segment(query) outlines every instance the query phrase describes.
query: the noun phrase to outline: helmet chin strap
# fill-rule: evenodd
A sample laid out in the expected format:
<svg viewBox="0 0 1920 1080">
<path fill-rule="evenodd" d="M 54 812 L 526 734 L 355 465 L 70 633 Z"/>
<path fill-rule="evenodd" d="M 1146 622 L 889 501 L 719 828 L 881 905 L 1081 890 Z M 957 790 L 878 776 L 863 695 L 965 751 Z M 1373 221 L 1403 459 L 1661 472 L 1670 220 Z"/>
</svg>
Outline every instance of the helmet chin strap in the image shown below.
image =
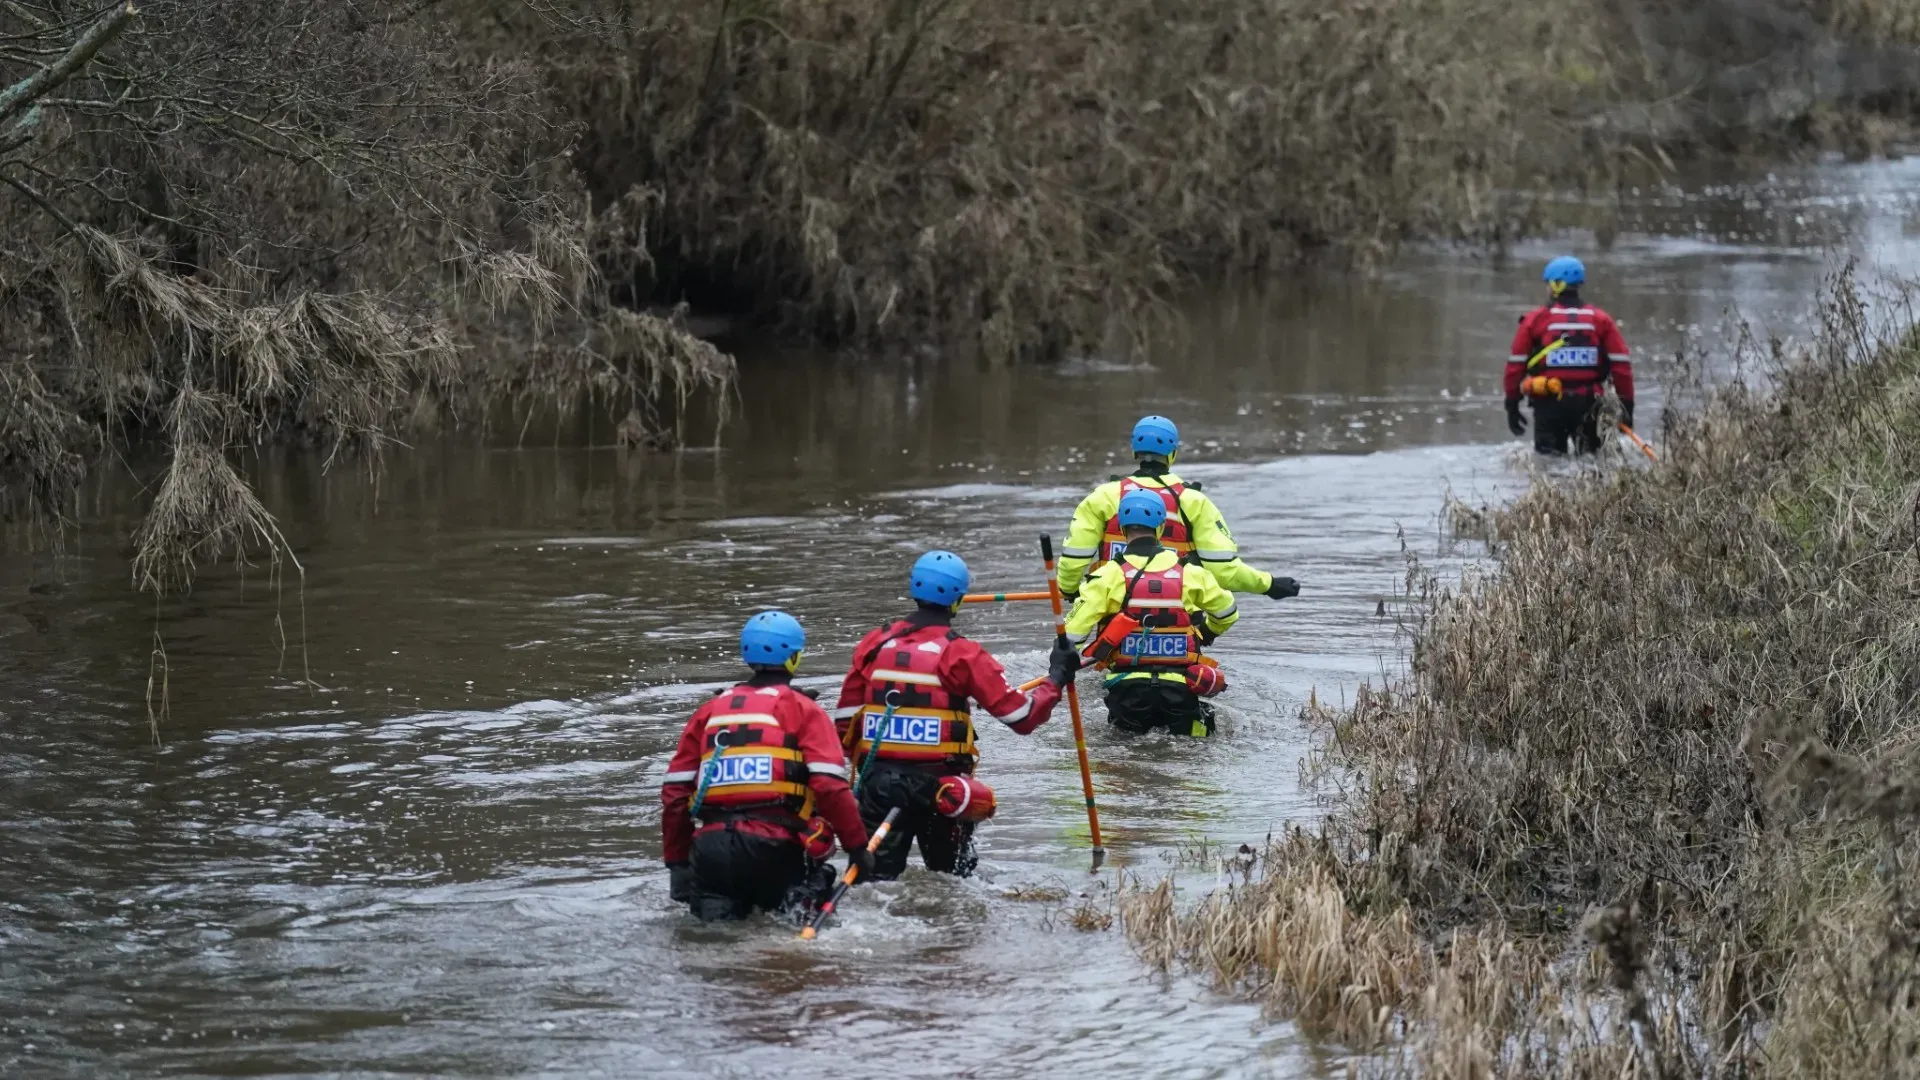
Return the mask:
<svg viewBox="0 0 1920 1080">
<path fill-rule="evenodd" d="M 803 656 L 804 650 L 800 650 L 795 652 L 792 656 L 787 659 L 783 665 L 788 673 L 792 674 L 796 672 Z"/>
<path fill-rule="evenodd" d="M 1567 283 L 1563 281 L 1552 281 L 1548 283 L 1550 294 L 1553 298 L 1558 298 L 1568 287 Z"/>
</svg>

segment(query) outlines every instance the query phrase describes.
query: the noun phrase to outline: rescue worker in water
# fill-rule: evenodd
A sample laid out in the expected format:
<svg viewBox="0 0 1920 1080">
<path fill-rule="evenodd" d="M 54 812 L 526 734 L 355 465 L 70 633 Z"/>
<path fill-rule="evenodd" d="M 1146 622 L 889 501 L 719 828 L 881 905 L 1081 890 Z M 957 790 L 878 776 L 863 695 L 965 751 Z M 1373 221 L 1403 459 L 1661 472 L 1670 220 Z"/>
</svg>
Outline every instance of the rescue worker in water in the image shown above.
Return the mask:
<svg viewBox="0 0 1920 1080">
<path fill-rule="evenodd" d="M 1565 455 L 1571 446 L 1575 453 L 1593 453 L 1599 449 L 1599 407 L 1610 381 L 1620 402 L 1621 422 L 1631 428 L 1634 414 L 1634 381 L 1628 349 L 1614 320 L 1603 309 L 1581 302 L 1580 289 L 1586 278 L 1581 261 L 1564 255 L 1547 262 L 1542 275 L 1550 294 L 1549 303 L 1522 315 L 1512 343 L 1503 382 L 1507 423 L 1513 436 L 1525 435 L 1528 426 L 1519 409 L 1523 397 L 1529 401 L 1533 415 L 1535 451 L 1544 454 Z"/>
<path fill-rule="evenodd" d="M 1225 689 L 1224 675 L 1204 659 L 1199 648 L 1230 628 L 1238 619 L 1236 601 L 1206 566 L 1184 561 L 1159 539 L 1168 522 L 1167 507 L 1157 491 L 1133 490 L 1122 497 L 1116 513 L 1125 543 L 1117 559 L 1104 563 L 1085 582 L 1064 626 L 1070 639 L 1078 643 L 1094 638 L 1087 651 L 1096 664 L 1106 667 L 1106 702 L 1110 720 L 1124 731 L 1142 732 L 1158 727 L 1198 737 L 1211 736 L 1215 725 L 1212 707 L 1203 701 Z"/>
<path fill-rule="evenodd" d="M 977 861 L 972 842 L 975 825 L 994 811 L 993 792 L 973 777 L 979 755 L 970 711 L 976 703 L 1018 735 L 1028 735 L 1045 723 L 1081 662 L 1073 649 L 1057 645 L 1051 654 L 1048 678 L 1028 694 L 1009 687 L 1002 666 L 990 653 L 952 628 L 952 619 L 971 583 L 965 561 L 947 551 L 923 554 L 912 567 L 908 589 L 917 609 L 866 634 L 856 647 L 834 714 L 857 771 L 859 811 L 869 829 L 876 828 L 892 808 L 902 812 L 875 855 L 874 878 L 896 879 L 905 869 L 915 840 L 927 870 L 969 876 Z"/>
<path fill-rule="evenodd" d="M 834 876 L 823 864 L 834 835 L 865 876 L 872 871 L 872 856 L 865 850 L 868 836 L 849 786 L 848 767 L 831 719 L 812 698 L 789 685 L 807 640 L 800 624 L 784 611 L 764 611 L 748 619 L 740 636 L 741 655 L 753 676 L 698 707 L 684 728 L 661 789 L 664 858 L 670 873 L 672 899 L 687 903 L 702 921 L 745 918 L 756 909 L 779 911 L 813 906 Z"/>
<path fill-rule="evenodd" d="M 1179 430 L 1170 419 L 1158 415 L 1141 418 L 1133 428 L 1130 445 L 1138 466 L 1131 476 L 1117 477 L 1096 488 L 1079 503 L 1062 546 L 1057 571 L 1062 597 L 1071 603 L 1086 575 L 1115 557 L 1127 545 L 1116 512 L 1123 497 L 1136 490 L 1155 492 L 1165 503 L 1167 521 L 1161 543 L 1185 561 L 1204 565 L 1220 586 L 1234 593 L 1260 593 L 1277 600 L 1299 595 L 1299 585 L 1294 579 L 1254 569 L 1240 559 L 1235 542 L 1217 506 L 1194 484 L 1186 483 L 1170 471 L 1179 451 Z"/>
</svg>

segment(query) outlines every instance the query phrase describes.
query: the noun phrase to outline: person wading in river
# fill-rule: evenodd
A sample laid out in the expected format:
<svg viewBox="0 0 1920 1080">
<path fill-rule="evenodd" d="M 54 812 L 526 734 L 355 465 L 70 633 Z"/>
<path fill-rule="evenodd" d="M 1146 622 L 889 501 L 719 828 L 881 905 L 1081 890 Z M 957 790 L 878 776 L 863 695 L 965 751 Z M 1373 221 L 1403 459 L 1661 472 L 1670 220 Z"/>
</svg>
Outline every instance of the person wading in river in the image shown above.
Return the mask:
<svg viewBox="0 0 1920 1080">
<path fill-rule="evenodd" d="M 868 836 L 849 787 L 847 763 L 831 719 L 813 699 L 789 685 L 807 639 L 799 622 L 783 611 L 754 614 L 746 623 L 739 638 L 742 657 L 753 676 L 700 706 L 685 725 L 661 789 L 664 857 L 671 877 L 670 895 L 704 921 L 744 918 L 756 909 L 781 910 L 811 905 L 833 874 L 815 859 L 831 853 L 828 827 L 864 875 L 872 871 L 873 858 L 865 849 Z"/>
<path fill-rule="evenodd" d="M 1135 490 L 1122 497 L 1116 514 L 1126 543 L 1117 559 L 1104 563 L 1087 579 L 1065 624 L 1069 639 L 1080 643 L 1095 638 L 1088 651 L 1095 663 L 1106 666 L 1106 702 L 1110 720 L 1124 730 L 1140 732 L 1159 727 L 1202 738 L 1214 730 L 1213 710 L 1203 700 L 1225 689 L 1224 675 L 1201 657 L 1200 648 L 1231 627 L 1239 618 L 1234 598 L 1205 566 L 1185 562 L 1159 538 L 1168 521 L 1165 503 L 1155 491 Z"/>
<path fill-rule="evenodd" d="M 1008 686 L 1002 666 L 990 653 L 952 628 L 952 619 L 971 581 L 965 562 L 950 552 L 934 551 L 921 556 L 912 567 L 908 590 L 918 609 L 867 634 L 857 645 L 834 714 L 858 770 L 859 809 L 870 829 L 896 807 L 902 812 L 876 854 L 874 877 L 891 880 L 904 871 L 915 839 L 927 870 L 968 876 L 976 863 L 972 842 L 975 825 L 994 810 L 993 793 L 973 777 L 978 756 L 970 709 L 975 702 L 1017 734 L 1028 735 L 1045 723 L 1081 661 L 1071 648 L 1057 645 L 1051 654 L 1049 677 L 1028 695 Z"/>
<path fill-rule="evenodd" d="M 1064 598 L 1071 603 L 1086 575 L 1116 557 L 1126 544 L 1116 512 L 1121 501 L 1130 491 L 1151 491 L 1163 500 L 1168 518 L 1162 543 L 1185 561 L 1203 564 L 1220 586 L 1232 592 L 1264 594 L 1277 600 L 1299 595 L 1299 583 L 1292 579 L 1252 568 L 1240 559 L 1236 544 L 1217 506 L 1194 484 L 1186 483 L 1170 471 L 1180 449 L 1178 429 L 1170 419 L 1158 415 L 1144 417 L 1134 426 L 1130 444 L 1138 465 L 1131 476 L 1116 477 L 1094 489 L 1077 507 L 1061 550 L 1057 576 Z"/>
<path fill-rule="evenodd" d="M 1544 454 L 1565 455 L 1571 445 L 1575 453 L 1591 453 L 1599 450 L 1599 407 L 1609 381 L 1614 386 L 1620 403 L 1622 424 L 1633 426 L 1634 388 L 1628 349 L 1615 322 L 1606 312 L 1582 301 L 1579 290 L 1585 279 L 1584 266 L 1577 258 L 1562 256 L 1547 262 L 1542 275 L 1550 294 L 1549 303 L 1522 315 L 1512 343 L 1503 382 L 1507 423 L 1513 436 L 1525 435 L 1528 424 L 1519 411 L 1522 397 L 1529 401 L 1533 415 L 1535 451 Z"/>
</svg>

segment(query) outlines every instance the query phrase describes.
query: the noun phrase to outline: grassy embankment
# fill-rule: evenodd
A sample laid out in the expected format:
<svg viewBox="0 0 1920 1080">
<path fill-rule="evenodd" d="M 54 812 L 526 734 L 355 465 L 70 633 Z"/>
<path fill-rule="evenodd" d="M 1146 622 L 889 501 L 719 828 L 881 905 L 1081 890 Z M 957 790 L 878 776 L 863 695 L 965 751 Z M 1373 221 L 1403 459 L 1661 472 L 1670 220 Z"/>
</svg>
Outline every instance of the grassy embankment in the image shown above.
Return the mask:
<svg viewBox="0 0 1920 1080">
<path fill-rule="evenodd" d="M 1309 709 L 1322 741 L 1313 767 L 1329 802 L 1324 824 L 1277 841 L 1252 879 L 1177 913 L 1166 889 L 1135 895 L 1125 908 L 1128 933 L 1157 964 L 1192 964 L 1316 1034 L 1379 1052 L 1361 1073 L 1436 1077 L 1659 1076 L 1886 1077 L 1920 1072 L 1920 785 L 1915 782 L 1920 622 L 1920 331 L 1875 341 L 1843 286 L 1818 344 L 1803 357 L 1776 357 L 1772 390 L 1726 389 L 1665 431 L 1663 464 L 1544 484 L 1486 519 L 1499 568 L 1447 590 L 1426 582 L 1409 674 L 1344 711 Z"/>
</svg>

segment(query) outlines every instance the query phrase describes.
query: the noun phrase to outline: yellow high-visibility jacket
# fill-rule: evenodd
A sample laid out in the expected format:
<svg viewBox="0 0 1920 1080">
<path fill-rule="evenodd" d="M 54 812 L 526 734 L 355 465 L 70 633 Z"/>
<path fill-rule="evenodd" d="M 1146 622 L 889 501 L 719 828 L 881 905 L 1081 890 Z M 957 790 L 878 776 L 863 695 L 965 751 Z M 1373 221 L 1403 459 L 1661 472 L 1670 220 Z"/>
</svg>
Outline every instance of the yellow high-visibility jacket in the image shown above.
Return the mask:
<svg viewBox="0 0 1920 1080">
<path fill-rule="evenodd" d="M 1272 584 L 1272 574 L 1250 567 L 1240 559 L 1236 545 L 1218 508 L 1206 494 L 1188 485 L 1180 495 L 1179 506 L 1192 532 L 1194 554 L 1220 586 L 1234 593 L 1266 593 Z M 1058 581 L 1063 593 L 1076 593 L 1090 569 L 1105 562 L 1102 547 L 1109 521 L 1117 514 L 1122 482 L 1116 480 L 1100 485 L 1080 502 L 1070 525 L 1057 566 Z M 1155 477 L 1137 473 L 1130 478 L 1142 487 L 1163 489 L 1184 482 L 1171 472 Z"/>
<path fill-rule="evenodd" d="M 1178 553 L 1162 549 L 1150 557 L 1127 553 L 1120 560 L 1104 563 L 1085 579 L 1074 606 L 1065 619 L 1066 634 L 1077 645 L 1083 645 L 1108 618 L 1123 610 L 1129 577 L 1143 568 L 1150 573 L 1168 570 L 1179 564 Z M 1236 600 L 1204 566 L 1188 565 L 1182 575 L 1182 601 L 1196 627 L 1203 625 L 1215 637 L 1232 627 L 1238 618 Z M 1186 680 L 1182 668 L 1109 673 L 1107 683 L 1129 678 L 1156 678 Z"/>
</svg>

